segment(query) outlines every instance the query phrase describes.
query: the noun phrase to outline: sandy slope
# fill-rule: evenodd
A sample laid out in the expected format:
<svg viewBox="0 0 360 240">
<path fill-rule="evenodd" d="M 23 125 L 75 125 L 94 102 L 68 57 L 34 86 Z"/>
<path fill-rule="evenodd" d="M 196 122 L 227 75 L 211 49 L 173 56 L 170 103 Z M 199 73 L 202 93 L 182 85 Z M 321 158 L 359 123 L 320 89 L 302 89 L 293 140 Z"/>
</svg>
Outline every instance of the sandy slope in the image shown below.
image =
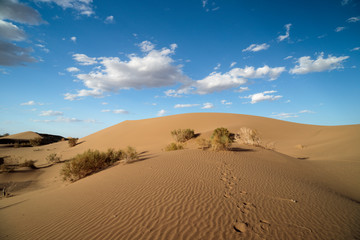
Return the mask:
<svg viewBox="0 0 360 240">
<path fill-rule="evenodd" d="M 43 163 L 46 153 L 56 152 L 67 158 L 88 148 L 106 149 L 110 147 L 119 148 L 131 145 L 144 152 L 141 161 L 125 165 L 121 163 L 111 168 L 71 184 L 63 184 L 58 177 L 59 165 L 39 170 L 35 173 L 0 174 L 0 183 L 10 179 L 14 181 L 35 181 L 31 188 L 24 188 L 14 197 L 0 200 L 0 239 L 7 239 L 285 239 L 360 239 L 359 171 L 360 153 L 359 147 L 360 125 L 331 127 L 304 125 L 247 115 L 207 113 L 203 114 L 187 114 L 135 121 L 127 121 L 80 139 L 82 143 L 71 149 L 63 142 L 40 147 L 38 152 L 29 148 L 14 154 L 32 156 Z M 192 128 L 203 136 L 209 136 L 213 129 L 222 126 L 235 132 L 242 126 L 256 128 L 266 141 L 275 141 L 277 150 L 288 155 L 258 148 L 243 146 L 232 152 L 213 152 L 194 149 L 195 144 L 190 140 L 185 150 L 173 152 L 161 152 L 162 148 L 173 140 L 168 132 L 176 128 Z M 309 158 L 302 161 L 296 157 Z M 238 233 L 234 226 L 243 231 Z M 296 147 L 300 143 L 304 148 Z"/>
</svg>

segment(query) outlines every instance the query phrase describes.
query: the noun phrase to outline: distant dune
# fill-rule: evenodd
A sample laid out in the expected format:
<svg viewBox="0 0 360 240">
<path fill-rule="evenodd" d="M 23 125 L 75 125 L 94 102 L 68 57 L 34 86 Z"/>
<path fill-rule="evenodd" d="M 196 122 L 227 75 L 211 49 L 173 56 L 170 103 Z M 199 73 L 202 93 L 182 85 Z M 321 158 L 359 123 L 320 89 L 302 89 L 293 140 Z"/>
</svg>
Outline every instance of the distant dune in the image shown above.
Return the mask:
<svg viewBox="0 0 360 240">
<path fill-rule="evenodd" d="M 129 145 L 137 148 L 141 155 L 140 161 L 129 164 L 119 164 L 71 184 L 62 182 L 59 175 L 61 164 L 46 168 L 24 172 L 0 174 L 0 184 L 13 184 L 14 197 L 0 199 L 0 239 L 360 239 L 360 136 L 360 125 L 340 126 L 321 126 L 307 125 L 248 115 L 215 113 L 192 113 L 140 120 L 123 122 L 80 139 L 77 146 L 70 148 L 65 141 L 34 148 L 0 148 L 0 157 L 5 156 L 26 159 L 36 159 L 39 166 L 46 163 L 46 155 L 56 153 L 66 160 L 88 149 L 106 150 L 110 148 L 124 148 Z M 191 128 L 202 137 L 208 138 L 216 127 L 224 127 L 235 133 L 242 127 L 249 127 L 257 130 L 265 143 L 275 142 L 275 151 L 251 146 L 235 144 L 233 151 L 217 152 L 197 149 L 196 141 L 192 139 L 186 145 L 184 150 L 169 152 L 161 150 L 173 140 L 169 131 L 180 128 Z"/>
</svg>

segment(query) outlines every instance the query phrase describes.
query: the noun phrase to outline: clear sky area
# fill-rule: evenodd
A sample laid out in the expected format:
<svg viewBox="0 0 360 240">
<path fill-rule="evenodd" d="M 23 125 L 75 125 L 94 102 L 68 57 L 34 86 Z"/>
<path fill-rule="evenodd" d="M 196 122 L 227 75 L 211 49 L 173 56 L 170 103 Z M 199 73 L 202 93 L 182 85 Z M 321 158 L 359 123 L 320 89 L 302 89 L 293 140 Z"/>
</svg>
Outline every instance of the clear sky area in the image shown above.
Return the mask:
<svg viewBox="0 0 360 240">
<path fill-rule="evenodd" d="M 194 112 L 221 112 L 254 115 L 307 124 L 324 125 L 360 124 L 360 0 L 299 0 L 289 1 L 273 0 L 184 0 L 180 1 L 80 0 L 0 0 L 0 134 L 30 131 L 76 137 L 82 137 L 123 121 Z"/>
</svg>

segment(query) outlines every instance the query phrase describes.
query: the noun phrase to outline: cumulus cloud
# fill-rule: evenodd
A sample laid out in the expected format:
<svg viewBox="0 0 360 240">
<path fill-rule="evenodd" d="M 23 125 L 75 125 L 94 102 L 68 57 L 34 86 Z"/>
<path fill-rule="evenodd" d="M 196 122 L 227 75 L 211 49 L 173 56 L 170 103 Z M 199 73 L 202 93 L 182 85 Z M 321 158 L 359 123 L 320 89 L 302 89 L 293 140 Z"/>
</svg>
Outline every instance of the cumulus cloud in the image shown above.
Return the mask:
<svg viewBox="0 0 360 240">
<path fill-rule="evenodd" d="M 42 103 L 36 102 L 32 100 L 30 100 L 30 101 L 22 103 L 19 105 L 26 106 L 41 105 L 45 105 Z"/>
<path fill-rule="evenodd" d="M 72 73 L 73 72 L 77 72 L 81 70 L 75 67 L 70 67 L 66 69 L 67 71 Z"/>
<path fill-rule="evenodd" d="M 145 52 L 149 52 L 153 50 L 155 47 L 155 45 L 149 41 L 144 41 L 139 44 L 139 45 L 141 49 L 141 51 Z"/>
<path fill-rule="evenodd" d="M 147 52 L 142 58 L 133 54 L 129 56 L 129 61 L 123 60 L 117 57 L 111 57 L 91 58 L 83 54 L 74 54 L 73 57 L 81 65 L 92 65 L 98 63 L 102 65 L 100 67 L 86 74 L 78 74 L 77 78 L 82 81 L 89 90 L 81 90 L 98 94 L 104 92 L 115 92 L 124 89 L 129 89 L 131 88 L 138 89 L 160 87 L 173 85 L 178 82 L 185 82 L 190 80 L 181 72 L 181 66 L 177 66 L 173 65 L 174 61 L 170 56 L 175 53 L 176 44 L 172 44 L 169 48 L 163 48 L 160 50 L 145 48 Z M 69 96 L 74 96 L 74 94 L 66 94 Z"/>
<path fill-rule="evenodd" d="M 340 32 L 344 30 L 346 28 L 344 27 L 337 27 L 334 31 L 336 32 Z"/>
<path fill-rule="evenodd" d="M 349 17 L 351 18 L 347 19 L 348 20 L 346 21 L 351 23 L 360 21 L 360 16 L 356 16 L 358 17 Z"/>
<path fill-rule="evenodd" d="M 98 63 L 96 59 L 97 58 L 92 58 L 87 56 L 84 54 L 73 54 L 73 59 L 77 61 L 80 65 L 93 65 Z"/>
<path fill-rule="evenodd" d="M 4 21 L 0 19 L 0 38 L 4 40 L 17 41 L 22 41 L 26 39 L 26 35 L 24 31 L 19 28 L 15 25 L 9 22 Z"/>
<path fill-rule="evenodd" d="M 92 4 L 93 0 L 34 0 L 37 2 L 42 2 L 51 4 L 55 4 L 63 8 L 64 9 L 72 9 L 78 12 L 82 15 L 90 16 L 94 14 L 93 8 Z"/>
<path fill-rule="evenodd" d="M 63 115 L 63 112 L 59 111 L 48 110 L 46 111 L 42 111 L 39 116 L 59 116 Z"/>
<path fill-rule="evenodd" d="M 282 35 L 278 36 L 278 40 L 281 41 L 285 40 L 285 39 L 289 38 L 289 35 L 290 29 L 292 25 L 293 24 L 287 24 L 283 27 L 285 27 L 286 31 L 285 35 Z"/>
<path fill-rule="evenodd" d="M 297 60 L 297 65 L 289 71 L 292 74 L 304 74 L 312 72 L 321 72 L 329 70 L 330 71 L 336 69 L 338 69 L 343 68 L 342 63 L 345 60 L 349 58 L 349 56 L 336 57 L 329 54 L 327 58 L 324 58 L 324 53 L 321 53 L 317 58 L 316 60 L 312 60 L 310 56 L 306 56 L 302 57 Z"/>
<path fill-rule="evenodd" d="M 163 108 L 162 110 L 158 111 L 157 116 L 162 116 L 166 114 L 166 112 Z"/>
<path fill-rule="evenodd" d="M 91 123 L 99 123 L 95 120 L 91 119 L 83 120 L 75 118 L 61 117 L 57 117 L 56 119 L 48 120 L 32 120 L 35 122 L 50 123 L 54 122 L 61 123 L 74 123 L 78 122 Z"/>
<path fill-rule="evenodd" d="M 286 60 L 293 58 L 293 56 L 288 56 L 283 59 Z"/>
<path fill-rule="evenodd" d="M 103 91 L 102 91 L 98 89 L 86 90 L 88 89 L 83 89 L 81 90 L 77 90 L 77 93 L 73 94 L 69 93 L 64 94 L 64 99 L 72 101 L 81 99 L 81 97 L 85 97 L 89 96 L 96 97 L 103 97 Z"/>
<path fill-rule="evenodd" d="M 16 0 L 1 0 L 0 3 L 0 19 L 6 19 L 17 22 L 25 24 L 36 25 L 38 25 L 44 22 L 41 18 L 40 14 L 34 9 L 25 5 L 25 4 L 20 3 Z"/>
<path fill-rule="evenodd" d="M 224 105 L 232 105 L 232 102 L 228 102 L 227 100 L 221 100 L 221 103 Z"/>
<path fill-rule="evenodd" d="M 242 50 L 242 52 L 250 51 L 253 52 L 257 52 L 259 51 L 268 49 L 271 46 L 265 43 L 262 44 L 252 44 L 248 47 L 247 48 Z"/>
<path fill-rule="evenodd" d="M 221 66 L 221 64 L 219 62 L 214 68 L 215 71 L 219 70 Z"/>
<path fill-rule="evenodd" d="M 108 24 L 115 22 L 114 21 L 114 17 L 113 16 L 110 16 L 106 17 L 106 18 L 104 22 Z"/>
<path fill-rule="evenodd" d="M 173 107 L 176 108 L 182 108 L 193 107 L 200 106 L 200 104 L 177 104 Z"/>
<path fill-rule="evenodd" d="M 246 91 L 250 90 L 249 89 L 248 87 L 241 87 L 237 90 L 235 90 L 235 92 L 239 92 L 240 93 Z"/>
<path fill-rule="evenodd" d="M 241 97 L 243 98 L 247 98 L 251 99 L 251 102 L 249 103 L 253 104 L 264 101 L 272 101 L 277 100 L 283 97 L 280 95 L 271 95 L 269 94 L 274 93 L 278 92 L 273 90 L 271 91 L 266 91 L 249 95 L 245 97 Z"/>
<path fill-rule="evenodd" d="M 202 109 L 210 109 L 214 108 L 214 105 L 212 103 L 208 102 L 206 103 L 204 103 Z"/>
<path fill-rule="evenodd" d="M 77 39 L 78 38 L 74 36 L 69 39 L 75 43 Z"/>
<path fill-rule="evenodd" d="M 12 43 L 3 41 L 0 40 L 0 65 L 7 66 L 25 65 L 24 64 L 24 63 L 28 63 L 37 62 L 37 60 L 29 54 L 34 51 L 33 50 L 32 48 L 26 48 L 20 47 Z"/>
</svg>

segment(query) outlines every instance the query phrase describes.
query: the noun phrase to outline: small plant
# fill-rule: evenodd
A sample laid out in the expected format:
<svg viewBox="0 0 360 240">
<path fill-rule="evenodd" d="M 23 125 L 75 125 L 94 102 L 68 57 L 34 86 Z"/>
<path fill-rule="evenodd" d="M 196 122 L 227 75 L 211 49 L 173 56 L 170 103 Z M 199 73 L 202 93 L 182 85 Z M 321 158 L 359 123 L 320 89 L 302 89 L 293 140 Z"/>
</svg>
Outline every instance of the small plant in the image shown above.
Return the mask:
<svg viewBox="0 0 360 240">
<path fill-rule="evenodd" d="M 174 142 L 170 144 L 165 147 L 165 151 L 171 151 L 180 150 L 184 148 L 182 144 L 176 143 L 175 144 Z"/>
<path fill-rule="evenodd" d="M 177 142 L 181 142 L 181 143 L 185 142 L 189 140 L 195 136 L 194 130 L 190 129 L 179 129 L 171 131 L 171 134 Z"/>
<path fill-rule="evenodd" d="M 36 137 L 38 138 L 30 139 L 29 141 L 30 145 L 34 147 L 35 146 L 40 146 L 42 142 L 42 138 L 40 137 Z"/>
<path fill-rule="evenodd" d="M 228 150 L 230 147 L 233 141 L 231 137 L 231 133 L 225 128 L 218 128 L 216 129 L 215 129 L 211 137 L 211 143 L 212 149 L 216 151 L 221 150 Z"/>
<path fill-rule="evenodd" d="M 20 143 L 19 142 L 15 142 L 13 145 L 14 148 L 19 148 L 20 147 Z"/>
<path fill-rule="evenodd" d="M 26 161 L 19 165 L 21 167 L 28 167 L 33 169 L 37 169 L 38 168 L 34 165 L 35 163 L 35 161 L 31 160 L 24 160 Z"/>
<path fill-rule="evenodd" d="M 133 161 L 135 161 L 139 159 L 139 155 L 136 150 L 136 149 L 130 146 L 128 146 L 126 150 L 124 152 L 125 163 L 129 163 Z"/>
<path fill-rule="evenodd" d="M 207 149 L 211 147 L 211 141 L 207 139 L 203 138 L 198 138 L 196 141 L 199 146 L 199 148 L 201 148 L 203 150 Z"/>
<path fill-rule="evenodd" d="M 73 147 L 76 146 L 78 139 L 79 138 L 74 138 L 70 137 L 68 140 L 69 147 Z"/>
<path fill-rule="evenodd" d="M 245 127 L 242 127 L 236 136 L 236 140 L 241 143 L 248 145 L 255 146 L 261 146 L 261 139 L 257 131 L 253 129 Z"/>
<path fill-rule="evenodd" d="M 46 157 L 46 161 L 47 159 L 48 163 L 53 163 L 51 164 L 55 163 L 59 163 L 61 161 L 61 157 L 59 155 L 58 157 L 56 153 L 52 153 L 50 154 Z"/>
</svg>

